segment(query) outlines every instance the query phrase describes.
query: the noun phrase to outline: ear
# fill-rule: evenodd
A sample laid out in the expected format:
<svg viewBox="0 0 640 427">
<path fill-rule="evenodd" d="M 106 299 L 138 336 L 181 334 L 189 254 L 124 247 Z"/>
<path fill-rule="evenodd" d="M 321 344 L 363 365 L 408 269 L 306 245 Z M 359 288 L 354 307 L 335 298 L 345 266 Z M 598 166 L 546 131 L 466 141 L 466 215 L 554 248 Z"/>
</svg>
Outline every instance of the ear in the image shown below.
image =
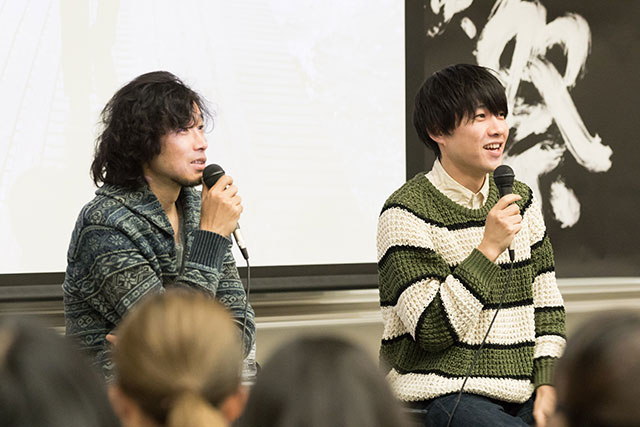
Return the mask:
<svg viewBox="0 0 640 427">
<path fill-rule="evenodd" d="M 243 411 L 246 405 L 248 398 L 249 391 L 247 387 L 241 385 L 236 392 L 225 399 L 221 404 L 220 409 L 226 419 L 230 422 L 232 422 L 239 418 Z"/>
<path fill-rule="evenodd" d="M 440 145 L 445 144 L 446 140 L 446 138 L 441 134 L 435 134 L 429 133 L 429 137 L 433 140 Z"/>
</svg>

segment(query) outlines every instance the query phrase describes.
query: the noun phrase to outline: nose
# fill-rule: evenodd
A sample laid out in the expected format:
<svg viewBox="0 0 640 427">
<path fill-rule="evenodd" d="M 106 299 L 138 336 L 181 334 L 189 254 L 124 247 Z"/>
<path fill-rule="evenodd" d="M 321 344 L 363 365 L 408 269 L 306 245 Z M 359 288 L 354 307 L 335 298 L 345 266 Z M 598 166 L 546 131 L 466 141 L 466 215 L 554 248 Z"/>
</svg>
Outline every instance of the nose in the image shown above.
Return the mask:
<svg viewBox="0 0 640 427">
<path fill-rule="evenodd" d="M 488 127 L 488 131 L 490 135 L 502 135 L 508 132 L 508 126 L 504 117 L 498 116 L 492 114 L 490 117 L 490 123 Z"/>
<path fill-rule="evenodd" d="M 208 147 L 208 143 L 206 138 L 204 132 L 196 128 L 191 129 L 195 133 L 194 139 L 195 143 L 194 144 L 196 150 L 200 150 L 205 151 Z"/>
</svg>

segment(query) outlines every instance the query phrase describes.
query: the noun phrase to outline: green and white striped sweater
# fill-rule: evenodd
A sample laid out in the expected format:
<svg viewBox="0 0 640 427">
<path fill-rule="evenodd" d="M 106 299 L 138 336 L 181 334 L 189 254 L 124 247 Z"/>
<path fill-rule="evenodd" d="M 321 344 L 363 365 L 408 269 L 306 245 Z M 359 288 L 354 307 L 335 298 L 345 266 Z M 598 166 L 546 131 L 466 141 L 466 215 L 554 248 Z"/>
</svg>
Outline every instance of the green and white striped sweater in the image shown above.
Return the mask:
<svg viewBox="0 0 640 427">
<path fill-rule="evenodd" d="M 494 314 L 508 275 L 509 259 L 507 250 L 493 263 L 476 249 L 482 240 L 486 216 L 500 197 L 492 178 L 488 199 L 481 209 L 468 209 L 452 201 L 435 188 L 423 174 L 419 174 L 390 196 L 383 208 L 379 219 L 377 240 L 380 299 L 384 328 L 380 352 L 381 360 L 389 369 L 388 378 L 398 398 L 404 401 L 420 401 L 459 391 L 465 374 Z M 552 249 L 539 205 L 526 185 L 516 180 L 513 191 L 523 197 L 518 203 L 523 217 L 522 229 L 515 237 L 515 260 L 511 280 L 503 305 L 464 391 L 510 402 L 525 402 L 536 386 L 550 384 L 555 360 L 561 355 L 565 344 L 565 314 L 562 298 L 556 284 Z"/>
</svg>

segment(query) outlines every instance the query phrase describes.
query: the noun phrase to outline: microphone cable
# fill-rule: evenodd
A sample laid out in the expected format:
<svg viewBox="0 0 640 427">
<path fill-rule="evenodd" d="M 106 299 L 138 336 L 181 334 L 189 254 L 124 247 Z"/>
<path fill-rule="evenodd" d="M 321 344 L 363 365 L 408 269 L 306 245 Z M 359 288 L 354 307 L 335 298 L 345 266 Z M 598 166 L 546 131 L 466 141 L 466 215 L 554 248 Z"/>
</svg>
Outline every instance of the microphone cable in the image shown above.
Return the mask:
<svg viewBox="0 0 640 427">
<path fill-rule="evenodd" d="M 506 293 L 506 291 L 510 284 L 514 261 L 515 255 L 513 250 L 509 248 L 510 264 L 507 280 L 503 288 L 498 306 L 492 319 L 485 335 L 479 347 L 475 352 L 472 362 L 466 374 L 454 406 L 448 419 L 447 427 L 450 427 L 454 415 L 462 396 L 466 384 L 477 362 L 479 355 L 485 344 L 488 336 L 503 304 Z"/>
<path fill-rule="evenodd" d="M 250 270 L 250 265 L 248 255 L 245 259 L 247 268 L 247 283 L 245 300 L 244 313 L 244 317 L 242 333 L 242 344 L 243 356 L 247 350 L 247 355 L 249 355 L 251 349 L 246 348 L 246 338 L 245 340 L 246 334 L 247 319 L 248 309 L 248 304 L 250 292 L 250 283 L 251 279 Z"/>
<path fill-rule="evenodd" d="M 246 263 L 247 267 L 247 281 L 246 296 L 244 310 L 244 316 L 242 334 L 242 350 L 244 355 L 245 350 L 249 350 L 249 354 L 251 349 L 247 349 L 245 344 L 247 322 L 248 304 L 250 292 L 250 270 L 249 255 L 241 233 L 239 224 L 237 224 L 235 229 L 232 233 Z M 203 185 L 210 189 L 225 173 L 224 169 L 220 165 L 214 164 L 210 164 L 203 169 L 202 181 Z"/>
</svg>

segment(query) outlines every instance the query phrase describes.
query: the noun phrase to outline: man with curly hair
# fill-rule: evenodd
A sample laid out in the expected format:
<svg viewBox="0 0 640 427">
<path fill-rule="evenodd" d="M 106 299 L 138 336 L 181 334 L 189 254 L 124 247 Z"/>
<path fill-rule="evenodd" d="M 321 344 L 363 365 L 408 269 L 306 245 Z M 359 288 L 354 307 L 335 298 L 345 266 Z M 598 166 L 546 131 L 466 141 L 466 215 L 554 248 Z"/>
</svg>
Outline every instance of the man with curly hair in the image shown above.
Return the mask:
<svg viewBox="0 0 640 427">
<path fill-rule="evenodd" d="M 68 263 L 63 287 L 66 333 L 77 340 L 91 355 L 109 380 L 113 368 L 106 336 L 116 327 L 128 310 L 147 294 L 162 292 L 166 284 L 178 284 L 199 290 L 216 298 L 228 307 L 242 330 L 245 315 L 248 319 L 244 348 L 249 349 L 253 345 L 255 330 L 253 310 L 245 311 L 246 297 L 231 250 L 230 235 L 235 229 L 242 210 L 241 199 L 231 177 L 223 175 L 211 189 L 203 186 L 201 194 L 192 187 L 201 183 L 207 158 L 205 152 L 208 146 L 204 133 L 205 123 L 210 115 L 202 98 L 170 72 L 159 71 L 141 75 L 117 91 L 102 111 L 102 133 L 98 136 L 91 172 L 95 184 L 99 186 L 95 198 L 84 206 L 75 225 L 68 253 Z"/>
</svg>

